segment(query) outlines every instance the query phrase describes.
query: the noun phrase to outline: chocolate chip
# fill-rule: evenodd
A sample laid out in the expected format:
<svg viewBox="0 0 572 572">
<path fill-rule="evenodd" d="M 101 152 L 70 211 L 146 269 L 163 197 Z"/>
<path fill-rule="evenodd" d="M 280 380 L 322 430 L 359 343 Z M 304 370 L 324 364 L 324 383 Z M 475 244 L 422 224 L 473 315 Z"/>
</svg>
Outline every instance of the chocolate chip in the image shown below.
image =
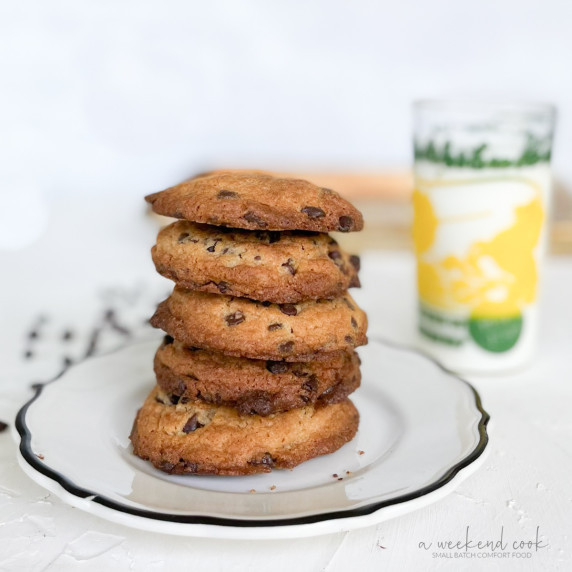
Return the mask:
<svg viewBox="0 0 572 572">
<path fill-rule="evenodd" d="M 352 344 L 354 343 L 354 340 L 352 336 L 348 335 L 347 334 L 344 338 L 344 339 L 347 343 Z"/>
<path fill-rule="evenodd" d="M 282 264 L 281 266 L 286 268 L 290 273 L 291 275 L 295 275 L 297 271 L 293 264 L 293 263 L 292 259 L 288 259 L 288 261 L 287 262 Z"/>
<path fill-rule="evenodd" d="M 235 199 L 239 198 L 239 194 L 233 191 L 222 189 L 217 194 L 217 198 L 220 199 Z"/>
<path fill-rule="evenodd" d="M 298 312 L 296 306 L 293 304 L 281 304 L 279 307 L 281 312 L 289 316 L 296 316 Z"/>
<path fill-rule="evenodd" d="M 178 238 L 178 242 L 181 243 L 185 242 L 188 237 L 189 237 L 189 233 L 181 233 Z"/>
<path fill-rule="evenodd" d="M 229 250 L 229 248 L 227 247 L 225 247 L 222 252 L 223 255 L 227 253 Z"/>
<path fill-rule="evenodd" d="M 301 213 L 302 212 L 308 216 L 308 217 L 313 219 L 317 218 L 321 218 L 325 216 L 325 213 L 321 208 L 312 206 L 306 206 L 301 209 Z"/>
<path fill-rule="evenodd" d="M 257 261 L 261 260 L 261 256 L 258 255 L 254 257 L 254 260 L 258 260 Z"/>
<path fill-rule="evenodd" d="M 187 434 L 196 430 L 204 426 L 204 425 L 198 422 L 197 415 L 193 414 L 188 420 L 182 430 L 185 434 Z"/>
<path fill-rule="evenodd" d="M 304 403 L 308 403 L 310 400 L 310 398 L 308 396 L 302 395 L 301 394 L 300 398 Z"/>
<path fill-rule="evenodd" d="M 216 283 L 216 285 L 220 293 L 224 293 L 228 292 L 229 288 L 230 285 L 226 282 L 222 281 L 218 283 Z"/>
<path fill-rule="evenodd" d="M 342 232 L 347 232 L 351 230 L 353 228 L 354 222 L 352 218 L 348 216 L 341 216 L 339 219 L 339 225 L 338 230 Z"/>
<path fill-rule="evenodd" d="M 318 381 L 315 375 L 312 375 L 302 386 L 302 388 L 310 392 L 314 392 L 317 390 L 318 386 Z"/>
<path fill-rule="evenodd" d="M 171 394 L 170 396 L 170 400 L 173 405 L 177 405 L 178 404 L 180 399 L 180 395 Z"/>
<path fill-rule="evenodd" d="M 349 259 L 353 267 L 359 272 L 361 264 L 360 257 L 356 255 L 351 255 Z"/>
<path fill-rule="evenodd" d="M 165 461 L 161 463 L 160 468 L 161 470 L 171 473 L 175 466 L 175 464 Z"/>
<path fill-rule="evenodd" d="M 357 322 L 353 316 L 351 318 L 351 323 L 352 327 L 357 329 L 358 325 Z"/>
<path fill-rule="evenodd" d="M 228 315 L 224 318 L 228 326 L 234 326 L 239 324 L 245 321 L 245 317 L 243 313 L 239 311 L 238 311 Z"/>
<path fill-rule="evenodd" d="M 266 368 L 270 373 L 276 374 L 285 373 L 288 369 L 288 364 L 282 361 L 266 361 Z"/>
<path fill-rule="evenodd" d="M 212 252 L 210 253 L 215 252 L 216 245 L 216 241 L 215 244 L 212 245 L 205 250 L 209 252 Z"/>
<path fill-rule="evenodd" d="M 280 329 L 284 326 L 280 323 L 273 323 L 268 326 L 268 330 L 271 331 L 275 331 Z"/>
<path fill-rule="evenodd" d="M 354 311 L 355 309 L 355 307 L 351 304 L 347 298 L 343 298 L 344 303 L 347 305 L 350 310 Z"/>
<path fill-rule="evenodd" d="M 8 424 L 2 421 L 0 421 L 0 432 L 1 432 L 5 431 L 8 427 Z"/>
<path fill-rule="evenodd" d="M 250 211 L 248 211 L 243 217 L 246 221 L 250 223 L 255 224 L 262 228 L 266 228 L 268 226 L 266 222 L 261 218 L 254 213 Z"/>
<path fill-rule="evenodd" d="M 328 253 L 329 258 L 333 260 L 337 260 L 342 259 L 342 256 L 339 250 L 333 250 Z"/>
<path fill-rule="evenodd" d="M 174 338 L 169 335 L 165 335 L 163 339 L 163 344 L 165 345 L 169 345 L 173 343 L 174 342 Z"/>
<path fill-rule="evenodd" d="M 294 347 L 294 343 L 293 341 L 290 341 L 282 343 L 278 346 L 278 351 L 282 353 L 290 353 L 293 351 Z"/>
<path fill-rule="evenodd" d="M 254 459 L 250 461 L 248 461 L 248 464 L 255 465 L 263 465 L 272 467 L 273 466 L 275 461 L 270 454 L 271 453 L 266 453 L 259 459 Z"/>
<path fill-rule="evenodd" d="M 244 415 L 260 415 L 265 416 L 274 412 L 271 396 L 268 392 L 260 390 L 256 391 L 252 391 L 242 396 L 236 403 L 236 407 L 239 412 Z"/>
<path fill-rule="evenodd" d="M 272 302 L 268 301 L 265 301 L 261 302 L 261 304 L 263 307 L 267 307 L 271 306 Z"/>
</svg>

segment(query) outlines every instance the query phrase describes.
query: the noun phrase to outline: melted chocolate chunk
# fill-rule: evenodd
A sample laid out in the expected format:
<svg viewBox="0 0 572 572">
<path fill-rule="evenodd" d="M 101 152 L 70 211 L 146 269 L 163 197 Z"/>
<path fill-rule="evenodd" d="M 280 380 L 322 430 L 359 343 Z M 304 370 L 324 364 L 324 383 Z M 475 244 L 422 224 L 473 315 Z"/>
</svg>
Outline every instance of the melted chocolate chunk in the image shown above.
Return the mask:
<svg viewBox="0 0 572 572">
<path fill-rule="evenodd" d="M 250 392 L 241 397 L 237 402 L 236 407 L 239 412 L 244 415 L 263 415 L 263 416 L 271 414 L 273 410 L 271 395 L 265 391 L 259 390 Z"/>
<path fill-rule="evenodd" d="M 348 335 L 347 334 L 344 338 L 344 339 L 347 343 L 352 344 L 354 343 L 354 340 L 352 336 Z"/>
<path fill-rule="evenodd" d="M 338 260 L 342 259 L 342 256 L 339 250 L 333 250 L 328 253 L 329 258 L 333 260 Z"/>
<path fill-rule="evenodd" d="M 290 273 L 291 275 L 295 275 L 297 271 L 293 264 L 293 263 L 292 259 L 288 259 L 288 261 L 287 262 L 282 264 L 281 266 L 286 268 Z"/>
<path fill-rule="evenodd" d="M 193 414 L 188 420 L 182 430 L 185 434 L 187 434 L 196 430 L 203 427 L 204 425 L 198 422 L 197 415 Z"/>
<path fill-rule="evenodd" d="M 361 270 L 360 269 L 361 264 L 360 257 L 356 255 L 351 255 L 349 259 L 351 261 L 350 262 L 355 269 L 357 271 Z"/>
<path fill-rule="evenodd" d="M 273 331 L 275 331 L 280 329 L 284 326 L 280 323 L 273 323 L 268 326 L 268 330 L 272 332 Z"/>
<path fill-rule="evenodd" d="M 228 190 L 222 189 L 217 193 L 217 199 L 235 199 L 239 198 L 239 194 L 236 192 Z"/>
<path fill-rule="evenodd" d="M 255 465 L 265 465 L 271 467 L 273 466 L 275 461 L 270 454 L 271 453 L 266 453 L 259 459 L 255 459 L 248 461 L 248 464 Z"/>
<path fill-rule="evenodd" d="M 339 219 L 339 225 L 338 230 L 342 232 L 347 232 L 351 230 L 353 228 L 354 222 L 352 218 L 348 216 L 341 216 Z"/>
<path fill-rule="evenodd" d="M 224 318 L 228 326 L 234 326 L 239 324 L 245 321 L 245 317 L 243 313 L 239 311 L 238 311 L 228 315 Z"/>
<path fill-rule="evenodd" d="M 284 362 L 280 361 L 266 361 L 266 368 L 270 373 L 276 374 L 285 373 L 288 369 L 288 364 Z"/>
<path fill-rule="evenodd" d="M 325 213 L 321 208 L 312 206 L 306 206 L 301 209 L 301 213 L 302 212 L 312 219 L 321 218 L 325 216 Z"/>
<path fill-rule="evenodd" d="M 224 293 L 228 292 L 229 288 L 230 285 L 226 282 L 224 281 L 222 281 L 216 284 L 216 285 L 220 293 Z"/>
<path fill-rule="evenodd" d="M 281 312 L 289 316 L 296 316 L 298 312 L 296 306 L 293 304 L 281 304 L 279 307 Z"/>
<path fill-rule="evenodd" d="M 310 392 L 314 392 L 316 391 L 318 387 L 318 383 L 317 379 L 315 375 L 312 375 L 302 386 L 302 388 Z"/>
<path fill-rule="evenodd" d="M 290 341 L 282 343 L 278 346 L 278 351 L 282 353 L 290 353 L 293 351 L 294 347 L 294 343 L 293 341 Z"/>
<path fill-rule="evenodd" d="M 250 223 L 255 224 L 262 228 L 266 228 L 268 225 L 266 221 L 265 221 L 254 213 L 250 211 L 248 211 L 243 217 L 246 221 Z"/>
<path fill-rule="evenodd" d="M 174 342 L 174 338 L 169 335 L 165 335 L 163 339 L 163 344 L 165 345 L 169 345 L 173 343 Z"/>
<path fill-rule="evenodd" d="M 180 399 L 180 395 L 171 394 L 170 396 L 170 400 L 173 405 L 177 405 L 178 404 Z"/>
</svg>

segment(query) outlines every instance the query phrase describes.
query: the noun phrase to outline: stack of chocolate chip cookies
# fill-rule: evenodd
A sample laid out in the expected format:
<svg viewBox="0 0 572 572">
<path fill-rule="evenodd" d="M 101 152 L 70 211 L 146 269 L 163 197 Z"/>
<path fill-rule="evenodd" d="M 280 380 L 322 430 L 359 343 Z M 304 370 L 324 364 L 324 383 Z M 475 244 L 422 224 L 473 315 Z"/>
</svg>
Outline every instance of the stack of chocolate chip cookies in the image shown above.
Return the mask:
<svg viewBox="0 0 572 572">
<path fill-rule="evenodd" d="M 347 255 L 326 232 L 361 230 L 363 223 L 361 213 L 336 193 L 302 180 L 278 178 L 259 172 L 215 171 L 145 198 L 156 213 L 181 219 L 161 230 L 151 254 L 158 272 L 177 283 L 170 297 L 159 305 L 150 322 L 167 333 L 156 354 L 154 364 L 157 383 L 137 415 L 131 436 L 135 454 L 168 473 L 236 475 L 267 472 L 273 468 L 290 468 L 313 457 L 335 451 L 355 436 L 360 415 L 348 397 L 360 384 L 359 359 L 353 348 L 366 343 L 367 318 L 346 290 L 358 284 L 359 257 Z"/>
</svg>

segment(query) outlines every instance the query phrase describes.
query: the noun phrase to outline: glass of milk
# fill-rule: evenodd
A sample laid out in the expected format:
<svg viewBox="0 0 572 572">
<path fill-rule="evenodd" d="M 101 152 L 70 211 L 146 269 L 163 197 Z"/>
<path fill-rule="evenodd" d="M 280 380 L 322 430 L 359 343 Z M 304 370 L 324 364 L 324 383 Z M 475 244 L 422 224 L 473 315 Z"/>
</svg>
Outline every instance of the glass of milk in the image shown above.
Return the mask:
<svg viewBox="0 0 572 572">
<path fill-rule="evenodd" d="M 417 263 L 419 344 L 421 349 L 434 357 L 446 367 L 458 372 L 497 372 L 517 369 L 533 357 L 537 333 L 538 309 L 539 265 L 545 249 L 546 229 L 551 191 L 550 161 L 555 119 L 555 107 L 546 104 L 480 103 L 441 101 L 420 101 L 414 104 L 415 186 L 413 197 L 414 213 L 413 234 Z"/>
</svg>

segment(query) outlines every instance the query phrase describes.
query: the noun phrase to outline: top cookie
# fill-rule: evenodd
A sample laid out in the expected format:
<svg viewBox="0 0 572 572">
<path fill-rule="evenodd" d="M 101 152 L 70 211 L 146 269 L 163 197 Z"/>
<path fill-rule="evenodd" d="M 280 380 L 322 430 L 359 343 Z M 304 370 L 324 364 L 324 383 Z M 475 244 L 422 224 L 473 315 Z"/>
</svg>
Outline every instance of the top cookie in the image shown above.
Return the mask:
<svg viewBox="0 0 572 572">
<path fill-rule="evenodd" d="M 356 208 L 334 191 L 319 187 L 305 180 L 275 177 L 266 173 L 255 171 L 214 171 L 160 192 L 151 194 L 145 197 L 157 214 L 204 223 L 253 230 L 305 230 L 321 232 L 338 231 L 343 232 L 358 231 L 363 228 L 363 216 Z"/>
</svg>

